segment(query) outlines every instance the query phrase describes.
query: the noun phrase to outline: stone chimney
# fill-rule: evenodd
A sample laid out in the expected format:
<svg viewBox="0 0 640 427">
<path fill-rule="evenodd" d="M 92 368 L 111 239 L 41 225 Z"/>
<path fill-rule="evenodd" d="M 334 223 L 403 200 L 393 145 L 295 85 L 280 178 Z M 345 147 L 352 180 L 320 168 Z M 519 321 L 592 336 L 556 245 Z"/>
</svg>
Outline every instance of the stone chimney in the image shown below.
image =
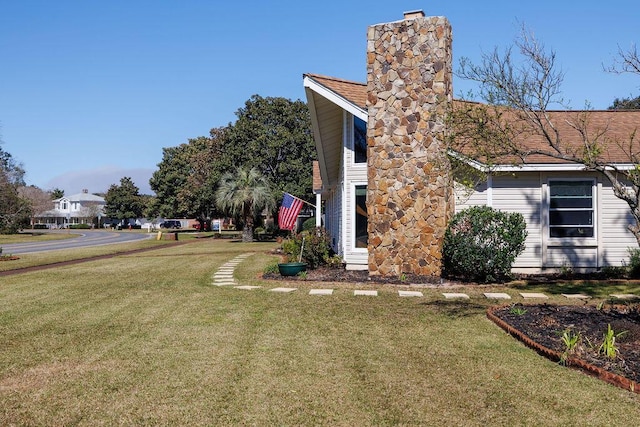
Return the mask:
<svg viewBox="0 0 640 427">
<path fill-rule="evenodd" d="M 370 26 L 367 33 L 368 183 L 367 205 L 368 213 L 368 263 L 370 275 L 398 276 L 404 273 L 428 276 L 440 276 L 442 263 L 442 242 L 446 226 L 453 212 L 453 196 L 449 178 L 449 165 L 444 148 L 446 110 L 452 99 L 452 33 L 450 24 L 445 17 L 425 17 L 422 11 L 405 12 L 405 20 Z"/>
</svg>

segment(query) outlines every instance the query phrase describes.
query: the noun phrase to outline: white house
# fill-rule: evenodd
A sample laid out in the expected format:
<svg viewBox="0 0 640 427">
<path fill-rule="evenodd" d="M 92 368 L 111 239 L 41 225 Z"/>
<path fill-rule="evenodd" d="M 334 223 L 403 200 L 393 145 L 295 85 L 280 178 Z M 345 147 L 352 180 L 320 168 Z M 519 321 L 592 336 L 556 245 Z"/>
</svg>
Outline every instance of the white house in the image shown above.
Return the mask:
<svg viewBox="0 0 640 427">
<path fill-rule="evenodd" d="M 524 164 L 507 163 L 495 167 L 486 182 L 464 197 L 459 193 L 455 193 L 452 210 L 458 211 L 473 205 L 487 205 L 502 210 L 522 213 L 526 221 L 528 234 L 525 251 L 516 260 L 514 270 L 534 272 L 565 267 L 588 269 L 623 265 L 628 259 L 628 248 L 637 247 L 636 239 L 627 227 L 633 222 L 628 205 L 614 195 L 611 184 L 602 174 L 585 170 L 582 165 L 533 156 Z M 371 158 L 374 128 L 380 120 L 369 117 L 381 95 L 372 96 L 371 89 L 371 71 L 366 79 L 370 85 L 316 74 L 304 74 L 303 79 L 318 155 L 318 169 L 323 184 L 320 193 L 324 206 L 324 224 L 331 236 L 333 249 L 342 256 L 349 269 L 376 269 L 381 261 L 372 260 L 371 228 L 367 226 L 373 212 L 391 208 L 396 212 L 398 202 L 385 198 L 383 203 L 366 203 L 372 193 L 366 190 L 378 179 Z M 606 127 L 621 136 L 629 135 L 640 125 L 640 111 L 595 111 L 590 113 L 592 125 Z M 609 161 L 621 167 L 635 167 L 620 149 L 611 148 L 608 153 Z M 406 175 L 394 191 L 402 195 L 402 185 L 412 185 L 421 178 L 417 175 L 409 180 Z M 553 112 L 556 123 L 565 123 L 564 118 L 576 112 Z M 398 132 L 416 150 L 415 139 L 422 136 Z M 386 75 L 382 79 L 389 91 L 384 97 L 393 98 L 393 85 Z M 565 139 L 578 138 L 568 127 L 561 130 Z M 398 98 L 397 103 L 408 106 L 402 114 L 410 115 L 411 103 Z M 401 147 L 406 160 L 411 154 L 406 145 Z M 412 72 L 400 69 L 396 76 L 408 75 Z M 390 273 L 404 271 L 402 264 Z M 401 91 L 410 92 L 402 81 Z M 398 250 L 391 246 L 390 257 Z M 388 59 L 389 68 L 393 68 L 393 60 Z M 411 22 L 403 26 L 419 25 Z M 403 233 L 412 234 L 405 228 Z M 391 228 L 386 223 L 384 230 Z"/>
<path fill-rule="evenodd" d="M 39 222 L 45 224 L 50 228 L 59 228 L 66 227 L 77 224 L 97 224 L 102 218 L 104 214 L 105 198 L 91 194 L 84 188 L 82 192 L 69 196 L 64 196 L 58 199 L 53 200 L 54 208 L 39 215 Z"/>
</svg>

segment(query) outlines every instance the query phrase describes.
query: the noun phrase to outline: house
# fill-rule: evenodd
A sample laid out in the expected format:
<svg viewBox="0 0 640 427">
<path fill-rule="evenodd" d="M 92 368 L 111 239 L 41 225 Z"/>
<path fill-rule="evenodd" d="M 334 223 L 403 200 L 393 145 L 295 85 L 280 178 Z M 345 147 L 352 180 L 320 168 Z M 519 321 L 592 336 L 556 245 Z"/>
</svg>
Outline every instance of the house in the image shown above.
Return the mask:
<svg viewBox="0 0 640 427">
<path fill-rule="evenodd" d="M 331 236 L 333 249 L 342 256 L 348 268 L 368 270 L 371 275 L 398 275 L 405 273 L 436 276 L 440 274 L 442 240 L 447 223 L 454 213 L 472 205 L 487 205 L 502 210 L 522 213 L 527 224 L 526 250 L 515 260 L 514 271 L 533 272 L 569 267 L 576 269 L 598 269 L 605 266 L 621 266 L 628 261 L 628 248 L 637 247 L 636 239 L 627 227 L 634 222 L 628 205 L 614 195 L 611 183 L 601 174 L 586 170 L 583 165 L 531 155 L 523 165 L 508 161 L 493 168 L 486 181 L 468 194 L 450 188 L 439 160 L 444 155 L 445 111 L 452 101 L 451 52 L 451 27 L 444 17 L 425 17 L 421 11 L 406 13 L 404 20 L 371 26 L 367 35 L 367 84 L 314 74 L 304 74 L 303 79 L 318 155 L 318 173 L 322 184 L 316 195 L 324 204 L 324 224 Z M 595 111 L 589 113 L 593 126 L 607 127 L 623 138 L 631 134 L 640 123 L 640 111 Z M 552 113 L 566 138 L 577 137 L 564 118 L 577 112 L 559 111 Z M 622 167 L 634 168 L 620 148 L 611 147 L 607 154 L 610 161 Z M 473 164 L 481 169 L 485 166 L 479 158 Z M 535 145 L 538 141 L 532 139 L 524 143 Z"/>
<path fill-rule="evenodd" d="M 38 215 L 38 223 L 45 224 L 50 228 L 64 228 L 70 225 L 85 224 L 98 224 L 101 226 L 105 203 L 105 198 L 91 194 L 90 195 L 87 189 L 83 189 L 82 192 L 69 196 L 64 196 L 58 199 L 53 200 L 54 208 Z"/>
</svg>

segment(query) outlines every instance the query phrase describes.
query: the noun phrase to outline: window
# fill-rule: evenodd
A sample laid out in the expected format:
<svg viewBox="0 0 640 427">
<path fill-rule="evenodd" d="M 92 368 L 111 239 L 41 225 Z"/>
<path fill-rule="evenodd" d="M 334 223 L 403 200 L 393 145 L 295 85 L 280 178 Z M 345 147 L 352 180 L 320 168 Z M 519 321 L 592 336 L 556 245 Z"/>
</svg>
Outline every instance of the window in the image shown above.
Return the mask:
<svg viewBox="0 0 640 427">
<path fill-rule="evenodd" d="M 367 248 L 368 244 L 368 232 L 367 227 L 368 221 L 366 203 L 367 185 L 355 185 L 355 248 Z"/>
<path fill-rule="evenodd" d="M 549 229 L 550 237 L 564 238 L 567 237 L 594 237 L 594 180 L 578 180 L 566 181 L 554 180 L 549 182 Z"/>
<path fill-rule="evenodd" d="M 366 129 L 366 122 L 354 116 L 353 125 L 353 136 L 354 140 L 353 144 L 354 148 L 354 159 L 355 163 L 366 163 L 367 159 L 367 152 Z"/>
</svg>

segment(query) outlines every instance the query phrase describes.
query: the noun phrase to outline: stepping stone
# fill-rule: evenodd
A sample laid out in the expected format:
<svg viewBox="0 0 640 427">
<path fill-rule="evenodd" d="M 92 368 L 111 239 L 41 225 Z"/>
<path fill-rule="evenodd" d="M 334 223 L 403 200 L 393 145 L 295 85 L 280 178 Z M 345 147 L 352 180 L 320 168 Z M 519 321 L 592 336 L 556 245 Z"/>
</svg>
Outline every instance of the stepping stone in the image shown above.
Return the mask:
<svg viewBox="0 0 640 427">
<path fill-rule="evenodd" d="M 587 295 L 583 294 L 563 294 L 565 293 L 561 294 L 561 295 L 569 299 L 590 299 L 591 297 Z"/>
<path fill-rule="evenodd" d="M 399 290 L 398 293 L 400 297 L 423 297 L 423 293 L 419 291 L 407 291 Z"/>
<path fill-rule="evenodd" d="M 354 290 L 354 296 L 378 296 L 378 291 L 376 290 Z"/>
<path fill-rule="evenodd" d="M 213 285 L 218 286 L 231 286 L 236 284 L 236 282 L 214 282 Z"/>
<path fill-rule="evenodd" d="M 447 299 L 454 299 L 458 298 L 465 299 L 470 299 L 470 297 L 465 293 L 442 293 L 443 296 Z"/>
<path fill-rule="evenodd" d="M 239 286 L 235 286 L 236 289 L 248 290 L 252 290 L 261 288 L 261 286 L 260 286 L 243 285 Z"/>
<path fill-rule="evenodd" d="M 275 292 L 286 293 L 292 292 L 297 290 L 297 288 L 291 288 L 281 287 L 277 287 L 279 288 L 274 288 L 269 291 Z"/>
<path fill-rule="evenodd" d="M 535 299 L 537 298 L 548 299 L 549 297 L 543 293 L 520 293 L 521 296 L 526 299 Z"/>
<path fill-rule="evenodd" d="M 233 279 L 214 279 L 214 283 L 227 284 L 234 284 L 237 282 Z"/>
<path fill-rule="evenodd" d="M 640 298 L 638 295 L 632 294 L 610 294 L 610 296 L 619 299 L 636 299 Z"/>
<path fill-rule="evenodd" d="M 511 299 L 511 297 L 509 294 L 505 293 L 492 293 L 488 292 L 483 295 L 488 299 Z"/>
<path fill-rule="evenodd" d="M 333 289 L 312 289 L 309 291 L 309 295 L 332 295 L 333 293 Z"/>
<path fill-rule="evenodd" d="M 224 275 L 217 274 L 213 276 L 213 278 L 214 280 L 219 279 L 233 279 L 233 275 L 232 274 Z"/>
</svg>

